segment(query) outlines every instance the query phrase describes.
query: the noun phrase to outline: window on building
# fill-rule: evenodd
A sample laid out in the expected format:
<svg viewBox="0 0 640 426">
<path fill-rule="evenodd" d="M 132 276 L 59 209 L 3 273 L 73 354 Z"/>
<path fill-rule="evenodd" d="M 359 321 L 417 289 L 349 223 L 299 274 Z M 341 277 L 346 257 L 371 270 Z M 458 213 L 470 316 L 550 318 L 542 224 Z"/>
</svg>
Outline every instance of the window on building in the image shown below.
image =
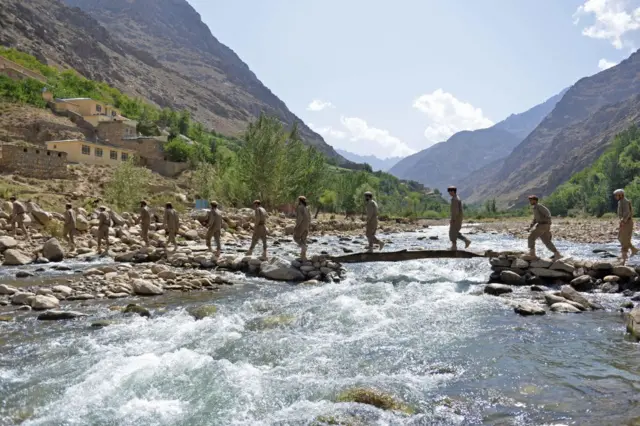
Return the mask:
<svg viewBox="0 0 640 426">
<path fill-rule="evenodd" d="M 102 106 L 100 105 L 96 105 L 96 110 L 97 112 L 101 112 L 102 110 Z"/>
<path fill-rule="evenodd" d="M 54 145 L 53 148 L 56 149 L 57 149 L 57 145 Z"/>
<path fill-rule="evenodd" d="M 25 148 L 23 150 L 25 153 L 29 151 L 27 150 L 29 149 Z"/>
<path fill-rule="evenodd" d="M 82 145 L 82 154 L 86 155 L 90 155 L 91 150 L 89 145 Z"/>
<path fill-rule="evenodd" d="M 36 154 L 39 154 L 41 152 L 38 150 L 36 150 Z"/>
<path fill-rule="evenodd" d="M 102 157 L 103 155 L 103 149 L 101 148 L 95 148 L 95 156 L 98 157 Z"/>
<path fill-rule="evenodd" d="M 127 161 L 129 156 L 128 157 L 128 153 L 122 152 L 121 155 L 121 160 L 123 161 Z"/>
<path fill-rule="evenodd" d="M 112 160 L 116 160 L 118 159 L 118 155 L 117 151 L 111 150 L 110 153 L 110 159 Z"/>
</svg>

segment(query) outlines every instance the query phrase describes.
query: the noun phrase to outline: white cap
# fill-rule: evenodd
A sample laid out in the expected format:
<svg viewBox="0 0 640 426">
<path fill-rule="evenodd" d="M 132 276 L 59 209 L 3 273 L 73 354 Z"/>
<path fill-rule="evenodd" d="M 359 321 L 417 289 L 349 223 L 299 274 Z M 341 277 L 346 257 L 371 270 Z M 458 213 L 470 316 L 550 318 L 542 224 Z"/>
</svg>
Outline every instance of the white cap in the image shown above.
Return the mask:
<svg viewBox="0 0 640 426">
<path fill-rule="evenodd" d="M 613 194 L 616 195 L 620 194 L 624 194 L 624 190 L 622 189 L 618 189 L 614 191 Z"/>
</svg>

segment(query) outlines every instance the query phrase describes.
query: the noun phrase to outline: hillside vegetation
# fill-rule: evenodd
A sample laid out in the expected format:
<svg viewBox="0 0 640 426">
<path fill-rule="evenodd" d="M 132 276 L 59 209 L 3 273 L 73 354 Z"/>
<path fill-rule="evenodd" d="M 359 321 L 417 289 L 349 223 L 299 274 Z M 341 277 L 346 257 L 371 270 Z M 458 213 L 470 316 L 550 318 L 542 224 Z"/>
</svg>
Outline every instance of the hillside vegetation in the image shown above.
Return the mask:
<svg viewBox="0 0 640 426">
<path fill-rule="evenodd" d="M 47 77 L 46 85 L 31 79 L 16 81 L 0 75 L 0 96 L 4 101 L 28 104 L 41 108 L 46 106 L 40 94 L 45 87 L 56 97 L 90 97 L 116 106 L 127 117 L 138 121 L 138 132 L 147 135 L 159 134 L 160 129 L 170 128 L 170 142 L 164 146 L 168 156 L 175 161 L 189 161 L 193 167 L 191 184 L 200 197 L 215 198 L 234 206 L 248 206 L 254 198 L 261 198 L 269 208 L 292 203 L 298 195 L 305 194 L 314 205 L 330 212 L 351 213 L 361 212 L 364 191 L 371 190 L 377 195 L 383 213 L 389 215 L 440 217 L 447 215 L 448 204 L 436 193 L 431 193 L 419 184 L 400 180 L 386 173 L 348 170 L 336 166 L 333 159 L 328 160 L 320 151 L 303 144 L 297 126 L 289 129 L 276 117 L 260 116 L 239 139 L 226 137 L 204 128 L 202 124 L 192 120 L 188 112 L 157 108 L 139 99 L 134 99 L 107 85 L 86 79 L 70 70 L 60 71 L 44 65 L 31 56 L 13 49 L 0 48 L 0 54 L 26 67 L 40 72 Z M 113 199 L 124 208 L 136 201 Z M 136 179 L 148 179 L 138 173 Z M 180 135 L 188 137 L 192 142 L 186 140 Z"/>
<path fill-rule="evenodd" d="M 558 215 L 570 215 L 587 214 L 599 217 L 608 212 L 615 212 L 617 205 L 612 193 L 619 188 L 625 189 L 626 196 L 632 201 L 635 214 L 640 213 L 640 129 L 635 125 L 615 137 L 611 145 L 597 160 L 592 166 L 574 175 L 569 181 L 558 187 L 546 201 L 553 214 Z"/>
</svg>

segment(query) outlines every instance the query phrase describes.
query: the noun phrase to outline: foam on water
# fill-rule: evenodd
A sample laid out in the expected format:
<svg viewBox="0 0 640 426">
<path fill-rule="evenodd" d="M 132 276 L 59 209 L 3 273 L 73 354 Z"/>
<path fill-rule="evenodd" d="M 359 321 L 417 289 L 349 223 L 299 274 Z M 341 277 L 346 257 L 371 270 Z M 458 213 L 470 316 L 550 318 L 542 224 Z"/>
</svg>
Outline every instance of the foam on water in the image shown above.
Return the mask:
<svg viewBox="0 0 640 426">
<path fill-rule="evenodd" d="M 451 260 L 446 259 L 385 264 L 349 265 L 349 278 L 342 283 L 317 286 L 293 286 L 270 283 L 216 301 L 218 314 L 197 322 L 180 306 L 170 307 L 167 312 L 151 319 L 134 317 L 103 329 L 91 330 L 81 321 L 59 324 L 45 324 L 28 321 L 15 324 L 7 346 L 0 348 L 0 423 L 15 417 L 17 412 L 32 412 L 25 425 L 304 425 L 321 415 L 338 418 L 355 416 L 367 424 L 394 425 L 452 424 L 542 424 L 577 418 L 595 405 L 605 414 L 608 407 L 592 397 L 598 389 L 634 401 L 632 382 L 640 377 L 640 363 L 633 361 L 623 369 L 619 364 L 630 362 L 630 350 L 622 340 L 621 325 L 612 320 L 612 314 L 552 315 L 540 318 L 520 318 L 497 298 L 472 294 L 476 285 L 485 282 L 490 269 L 485 259 Z M 354 386 L 374 387 L 390 393 L 417 409 L 416 415 L 388 412 L 360 404 L 334 402 L 339 392 Z M 485 248 L 522 248 L 522 241 L 491 236 L 474 236 L 474 243 Z M 282 323 L 256 328 L 256 322 L 271 317 L 283 318 Z M 635 415 L 627 403 L 615 402 L 609 412 L 627 412 Z M 397 246 L 416 238 L 416 234 L 406 234 L 397 238 Z M 574 255 L 587 255 L 589 247 L 572 248 Z M 584 385 L 587 375 L 595 385 Z"/>
</svg>

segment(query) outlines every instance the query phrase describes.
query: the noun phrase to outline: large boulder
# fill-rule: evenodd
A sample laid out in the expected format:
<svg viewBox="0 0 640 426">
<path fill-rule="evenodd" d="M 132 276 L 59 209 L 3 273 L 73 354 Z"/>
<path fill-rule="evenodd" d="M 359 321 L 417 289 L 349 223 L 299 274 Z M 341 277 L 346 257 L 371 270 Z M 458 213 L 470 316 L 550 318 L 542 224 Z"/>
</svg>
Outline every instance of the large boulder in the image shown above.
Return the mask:
<svg viewBox="0 0 640 426">
<path fill-rule="evenodd" d="M 74 319 L 88 316 L 88 315 L 80 312 L 70 311 L 48 310 L 37 317 L 38 320 L 61 320 Z"/>
<path fill-rule="evenodd" d="M 64 258 L 64 251 L 59 241 L 55 238 L 50 238 L 52 239 L 47 240 L 43 246 L 43 256 L 51 262 L 61 262 Z"/>
<path fill-rule="evenodd" d="M 89 230 L 90 226 L 90 224 L 86 217 L 80 214 L 78 214 L 76 218 L 76 229 L 79 231 L 83 232 Z"/>
<path fill-rule="evenodd" d="M 575 267 L 569 263 L 565 261 L 561 260 L 556 260 L 550 267 L 551 270 L 555 270 L 562 271 L 570 273 L 574 273 Z"/>
<path fill-rule="evenodd" d="M 635 308 L 627 315 L 626 320 L 626 327 L 627 331 L 636 341 L 640 341 L 640 306 Z"/>
<path fill-rule="evenodd" d="M 19 291 L 18 290 L 18 289 L 12 286 L 11 286 L 4 284 L 0 284 L 0 295 L 12 295 Z"/>
<path fill-rule="evenodd" d="M 512 271 L 507 270 L 500 272 L 500 279 L 503 283 L 511 285 L 523 285 L 525 284 L 525 280 L 522 276 Z"/>
<path fill-rule="evenodd" d="M 33 202 L 29 202 L 27 205 L 27 209 L 31 215 L 35 220 L 35 221 L 43 226 L 45 226 L 51 221 L 53 217 L 51 213 L 45 211 L 37 204 Z"/>
<path fill-rule="evenodd" d="M 14 248 L 18 245 L 17 241 L 13 238 L 9 236 L 1 236 L 0 239 L 0 253 L 1 253 L 9 249 L 13 249 Z"/>
<path fill-rule="evenodd" d="M 110 210 L 109 213 L 111 219 L 114 225 L 114 226 L 119 227 L 126 225 L 126 221 L 119 215 L 113 210 Z"/>
<path fill-rule="evenodd" d="M 615 266 L 612 271 L 612 274 L 618 276 L 622 278 L 631 278 L 636 276 L 637 274 L 634 268 L 626 266 Z"/>
<path fill-rule="evenodd" d="M 564 313 L 579 313 L 582 311 L 581 310 L 570 304 L 566 303 L 556 303 L 552 305 L 550 309 L 555 312 Z"/>
<path fill-rule="evenodd" d="M 8 266 L 15 266 L 26 265 L 32 262 L 32 258 L 25 254 L 15 249 L 9 249 L 4 252 L 4 260 L 3 265 Z"/>
<path fill-rule="evenodd" d="M 536 276 L 542 278 L 552 278 L 569 279 L 573 276 L 569 273 L 564 271 L 541 268 L 530 268 L 529 271 Z"/>
<path fill-rule="evenodd" d="M 261 263 L 260 272 L 264 277 L 274 280 L 283 281 L 301 281 L 305 280 L 304 274 L 299 270 L 292 267 L 290 263 L 278 257 L 273 257 L 270 261 Z"/>
<path fill-rule="evenodd" d="M 571 281 L 570 285 L 575 289 L 579 291 L 590 291 L 593 287 L 593 278 L 589 275 L 581 275 Z"/>
<path fill-rule="evenodd" d="M 11 298 L 11 304 L 16 305 L 29 305 L 31 300 L 31 298 L 35 296 L 35 294 L 31 292 L 18 292 L 13 294 Z"/>
<path fill-rule="evenodd" d="M 568 285 L 561 286 L 561 296 L 568 300 L 575 302 L 582 306 L 586 309 L 591 309 L 592 305 L 588 300 L 572 287 Z"/>
<path fill-rule="evenodd" d="M 149 281 L 141 279 L 134 279 L 131 285 L 135 294 L 138 295 L 149 296 L 160 295 L 164 293 L 163 289 Z"/>
<path fill-rule="evenodd" d="M 59 301 L 56 297 L 52 296 L 42 295 L 37 295 L 29 299 L 29 303 L 31 307 L 35 310 L 45 310 L 54 309 L 59 307 Z"/>
<path fill-rule="evenodd" d="M 517 305 L 514 309 L 515 312 L 519 314 L 524 316 L 535 315 L 545 315 L 546 313 L 545 309 L 541 306 L 537 304 L 528 302 L 524 302 Z"/>
</svg>

